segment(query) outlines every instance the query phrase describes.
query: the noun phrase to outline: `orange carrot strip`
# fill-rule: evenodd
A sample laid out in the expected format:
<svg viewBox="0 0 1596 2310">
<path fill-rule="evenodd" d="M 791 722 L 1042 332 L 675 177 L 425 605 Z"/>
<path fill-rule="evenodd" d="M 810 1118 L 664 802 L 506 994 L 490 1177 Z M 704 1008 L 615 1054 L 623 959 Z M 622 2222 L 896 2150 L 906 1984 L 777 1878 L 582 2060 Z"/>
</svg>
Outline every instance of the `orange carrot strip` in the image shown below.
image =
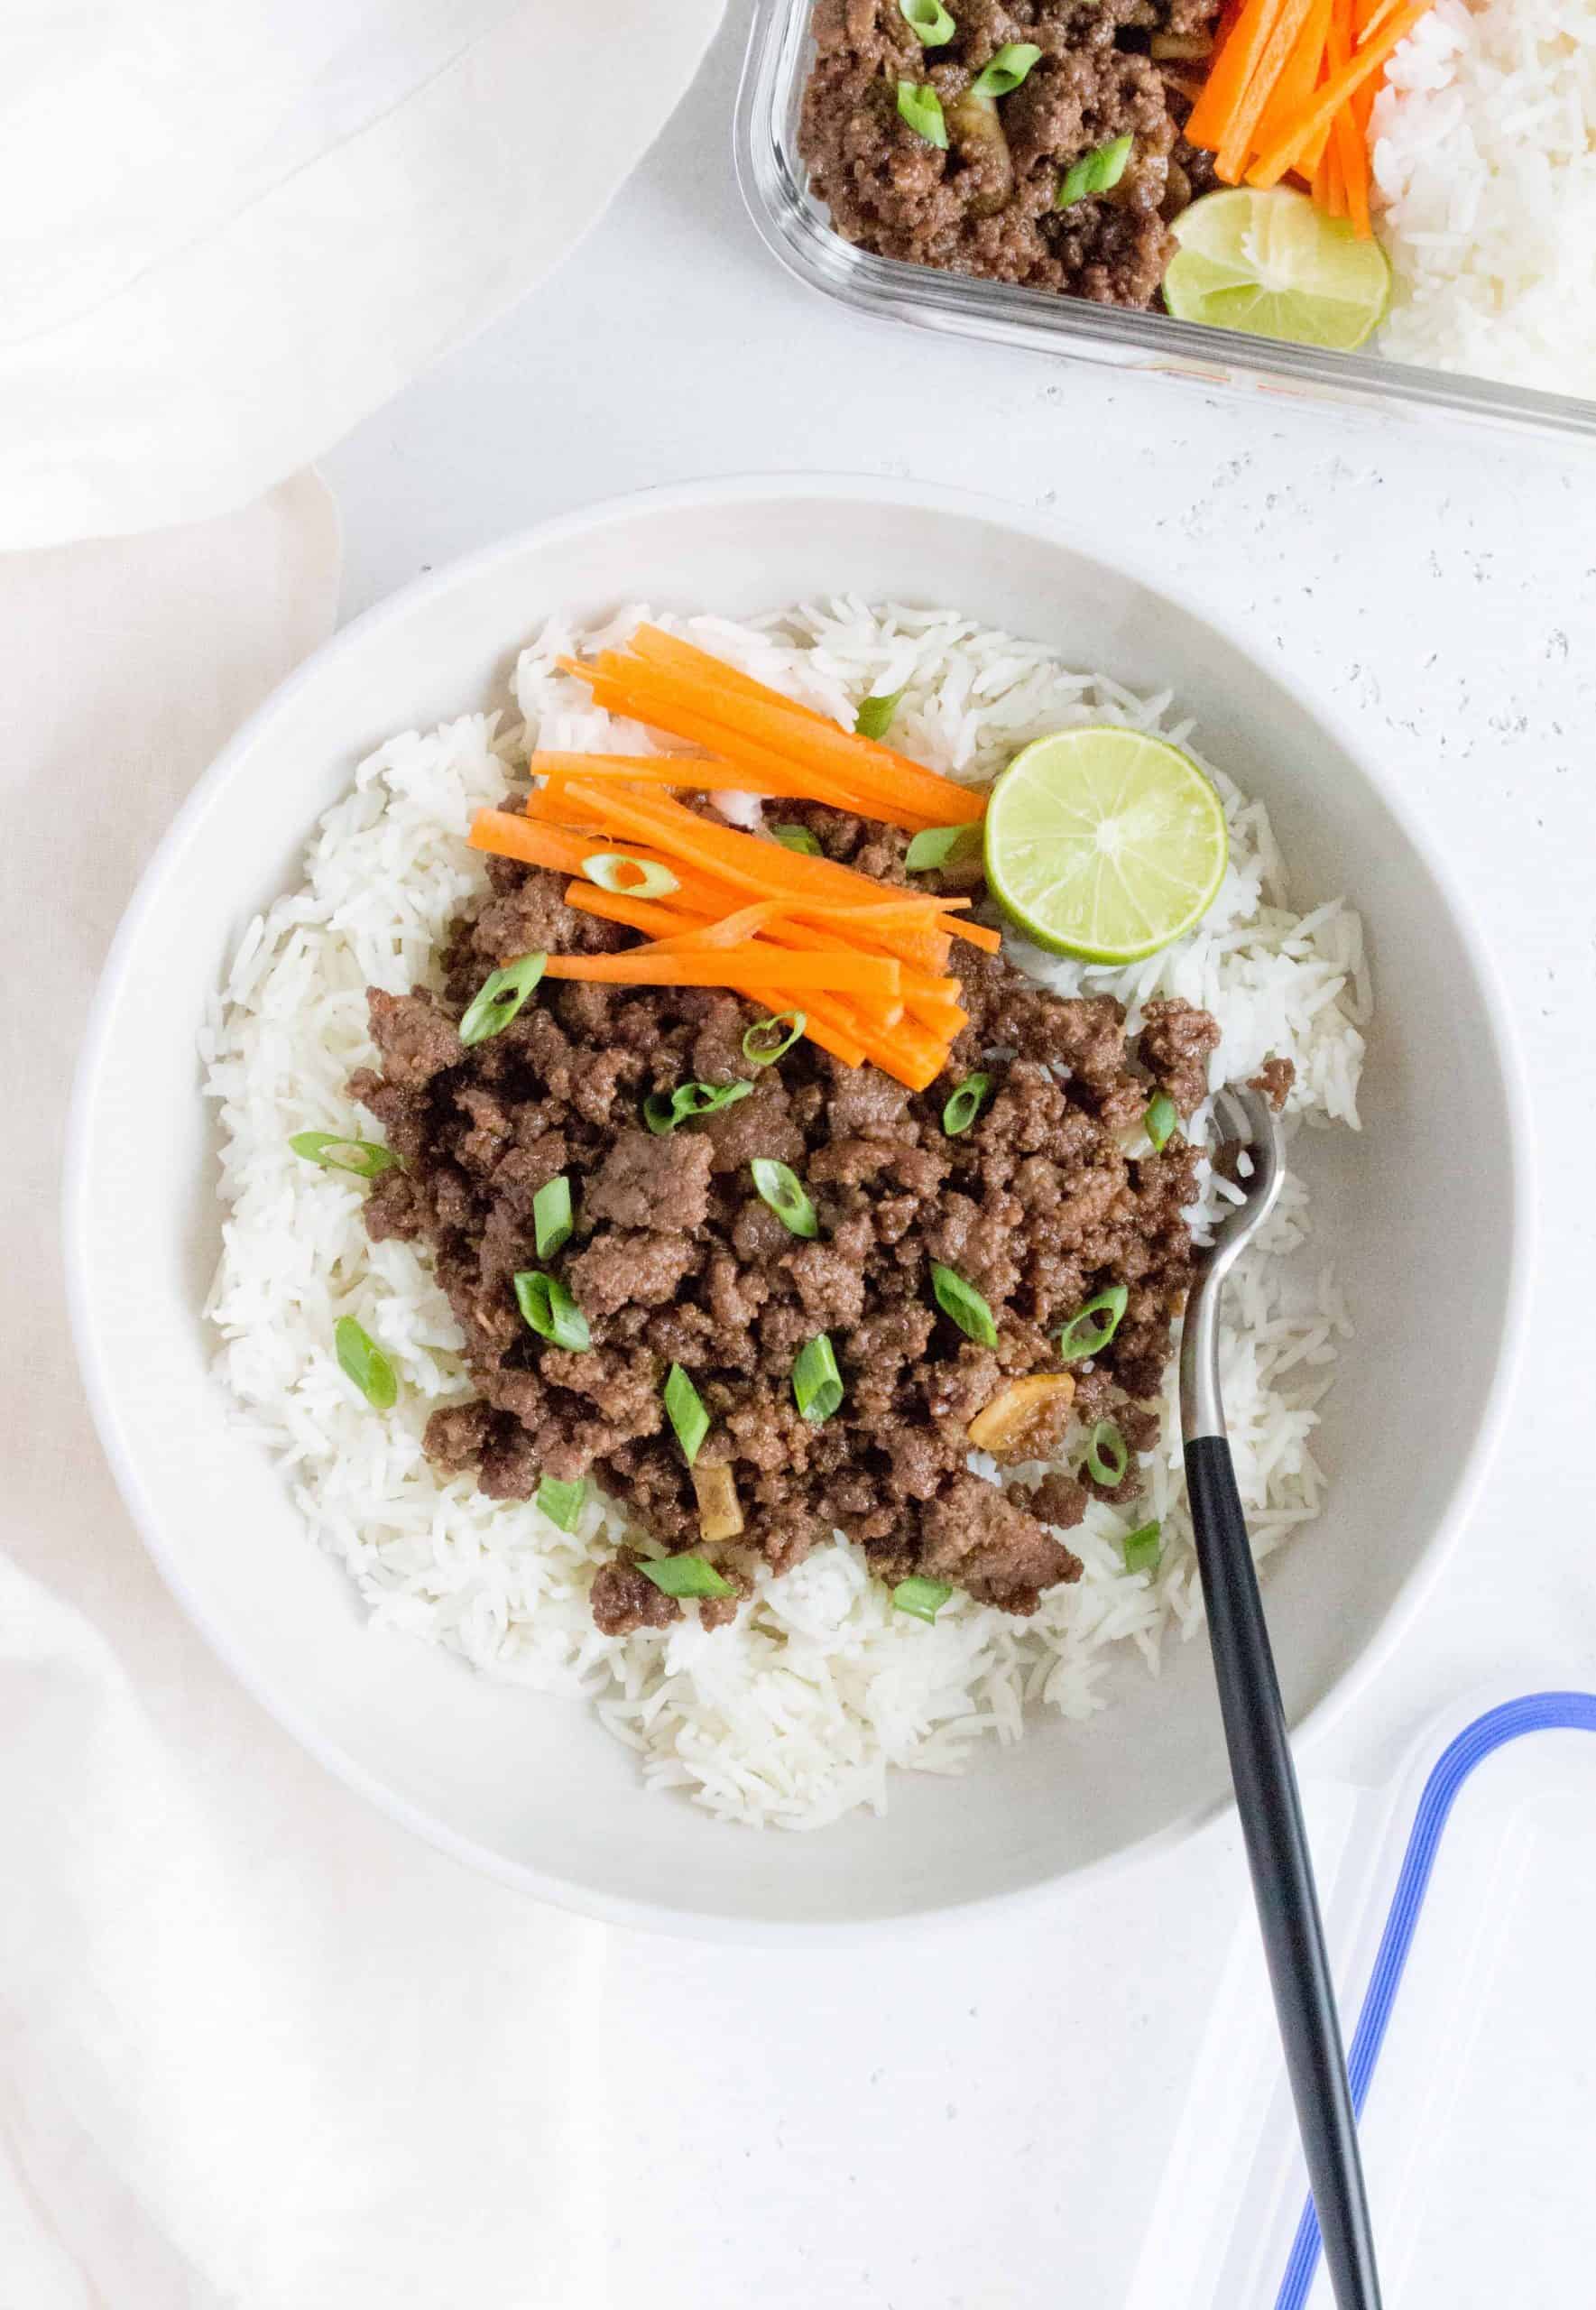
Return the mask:
<svg viewBox="0 0 1596 2310">
<path fill-rule="evenodd" d="M 1213 62 L 1202 94 L 1188 118 L 1185 132 L 1190 143 L 1218 150 L 1229 121 L 1248 91 L 1283 0 L 1247 0 L 1232 29 Z"/>
<path fill-rule="evenodd" d="M 804 1011 L 806 1036 L 848 1066 L 862 1065 L 868 1054 L 856 1035 L 845 1005 L 810 990 L 799 1003 L 795 997 L 790 1003 L 780 988 L 761 989 L 756 1000 Z M 566 890 L 566 902 L 577 910 L 619 922 L 649 934 L 667 937 L 693 926 L 697 919 L 645 901 L 628 900 L 587 884 L 573 883 Z"/>
<path fill-rule="evenodd" d="M 620 795 L 608 789 L 588 789 L 574 781 L 568 791 L 577 807 L 600 808 L 605 819 L 664 853 L 745 891 L 753 899 L 798 894 L 823 902 L 828 899 L 864 901 L 878 895 L 880 886 L 836 863 L 791 852 L 733 829 L 715 826 L 678 805 L 653 796 Z M 913 934 L 906 926 L 879 925 L 872 942 L 897 955 Z M 936 921 L 936 901 L 928 898 L 929 926 Z"/>
<path fill-rule="evenodd" d="M 748 791 L 770 799 L 809 799 L 801 779 L 783 777 L 774 766 L 758 771 L 697 755 L 671 754 L 640 757 L 550 753 L 538 753 L 531 757 L 530 767 L 533 774 L 555 781 L 572 775 L 587 780 L 620 779 L 638 783 L 705 791 Z"/>
<path fill-rule="evenodd" d="M 485 808 L 477 812 L 466 840 L 473 848 L 558 872 L 581 873 L 584 858 L 593 853 L 592 836 L 531 821 L 521 815 Z"/>
<path fill-rule="evenodd" d="M 1310 101 L 1319 80 L 1324 60 L 1333 0 L 1314 0 L 1298 41 L 1278 77 L 1253 130 L 1251 150 L 1256 151 L 1271 143 L 1305 104 Z"/>
<path fill-rule="evenodd" d="M 1361 238 L 1370 238 L 1367 149 L 1363 134 L 1350 100 L 1334 114 L 1332 131 L 1337 159 L 1337 169 L 1344 191 L 1344 212 Z M 1333 72 L 1345 67 L 1352 52 L 1351 11 L 1349 0 L 1347 5 L 1336 5 L 1329 33 L 1329 54 Z"/>
<path fill-rule="evenodd" d="M 1239 184 L 1252 146 L 1254 129 L 1274 88 L 1302 39 L 1314 9 L 1315 0 L 1282 0 L 1248 87 L 1239 99 L 1227 122 L 1216 159 L 1216 172 L 1223 181 Z"/>
<path fill-rule="evenodd" d="M 681 637 L 671 635 L 657 626 L 645 624 L 636 628 L 626 648 L 650 662 L 709 682 L 737 694 L 767 701 L 778 698 L 793 712 L 831 727 L 837 726 L 817 710 L 803 706 Z"/>
<path fill-rule="evenodd" d="M 1375 72 L 1427 11 L 1431 0 L 1412 0 L 1387 21 L 1379 33 L 1365 41 L 1345 66 L 1331 75 L 1304 116 L 1292 125 L 1250 173 L 1249 181 L 1266 187 L 1275 184 L 1320 130 L 1328 126 L 1342 106 Z"/>
<path fill-rule="evenodd" d="M 546 968 L 547 976 L 625 984 L 744 986 L 766 990 L 785 984 L 795 990 L 807 988 L 854 994 L 865 1000 L 890 1002 L 899 995 L 899 965 L 890 959 L 836 952 L 823 954 L 780 953 L 751 943 L 710 953 L 654 955 L 646 947 L 603 956 L 549 955 Z"/>
<path fill-rule="evenodd" d="M 815 772 L 859 794 L 898 804 L 935 825 L 977 822 L 984 812 L 984 798 L 881 745 L 815 716 L 772 691 L 766 698 L 707 688 L 655 668 L 604 652 L 591 667 L 563 660 L 563 666 L 597 687 L 615 687 L 649 709 L 639 716 L 657 727 L 676 731 L 681 716 L 717 725 L 724 735 L 719 744 L 691 735 L 727 759 L 735 760 L 751 748 Z"/>
</svg>

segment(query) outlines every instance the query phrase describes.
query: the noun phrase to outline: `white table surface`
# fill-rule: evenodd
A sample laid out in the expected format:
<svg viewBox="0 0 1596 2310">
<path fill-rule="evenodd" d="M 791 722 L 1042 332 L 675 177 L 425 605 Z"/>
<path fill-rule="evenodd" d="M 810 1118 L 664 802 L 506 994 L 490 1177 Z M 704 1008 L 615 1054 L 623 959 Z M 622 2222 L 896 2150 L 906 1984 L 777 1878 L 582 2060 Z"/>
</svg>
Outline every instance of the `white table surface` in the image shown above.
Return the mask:
<svg viewBox="0 0 1596 2310">
<path fill-rule="evenodd" d="M 1117 544 L 1219 604 L 1387 764 L 1474 890 L 1512 996 L 1538 1099 L 1543 1238 L 1532 1335 L 1511 1444 L 1424 1626 L 1307 1762 L 1311 1774 L 1377 1780 L 1428 1714 L 1505 1663 L 1531 1680 L 1596 1678 L 1596 1481 L 1591 1474 L 1596 943 L 1596 456 L 1472 432 L 1284 409 L 869 324 L 789 282 L 754 239 L 731 174 L 730 117 L 747 6 L 733 0 L 728 27 L 683 110 L 584 251 L 518 310 L 363 427 L 324 464 L 346 520 L 349 614 L 448 557 L 595 496 L 665 480 L 756 470 L 852 470 L 977 485 L 1055 514 L 1081 541 L 1111 554 Z M 1239 1851 L 1224 1832 L 1164 1862 L 1013 1922 L 848 1954 L 754 1955 L 613 1936 L 601 2074 L 609 2301 L 850 2310 L 1023 2310 L 1120 2304 L 1241 1905 Z M 1456 1118 L 1437 1115 L 1436 1162 L 1469 1160 L 1444 1134 Z"/>
</svg>

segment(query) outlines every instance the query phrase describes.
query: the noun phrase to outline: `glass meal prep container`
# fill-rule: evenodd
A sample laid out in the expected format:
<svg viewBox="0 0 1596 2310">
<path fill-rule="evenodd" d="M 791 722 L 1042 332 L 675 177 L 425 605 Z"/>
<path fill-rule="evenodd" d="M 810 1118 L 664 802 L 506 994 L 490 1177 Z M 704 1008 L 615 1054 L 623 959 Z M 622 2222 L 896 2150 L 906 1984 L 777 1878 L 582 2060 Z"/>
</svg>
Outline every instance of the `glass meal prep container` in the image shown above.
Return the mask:
<svg viewBox="0 0 1596 2310">
<path fill-rule="evenodd" d="M 813 0 L 756 0 L 734 127 L 736 163 L 744 199 L 765 245 L 799 280 L 867 314 L 894 318 L 925 328 L 994 340 L 1213 387 L 1236 388 L 1322 404 L 1379 406 L 1399 414 L 1435 412 L 1560 437 L 1596 438 L 1596 402 L 1420 367 L 1371 352 L 1326 352 L 1172 319 L 1162 312 L 1127 310 L 874 255 L 843 238 L 811 190 L 798 143 L 800 106 L 814 51 L 808 27 Z"/>
</svg>

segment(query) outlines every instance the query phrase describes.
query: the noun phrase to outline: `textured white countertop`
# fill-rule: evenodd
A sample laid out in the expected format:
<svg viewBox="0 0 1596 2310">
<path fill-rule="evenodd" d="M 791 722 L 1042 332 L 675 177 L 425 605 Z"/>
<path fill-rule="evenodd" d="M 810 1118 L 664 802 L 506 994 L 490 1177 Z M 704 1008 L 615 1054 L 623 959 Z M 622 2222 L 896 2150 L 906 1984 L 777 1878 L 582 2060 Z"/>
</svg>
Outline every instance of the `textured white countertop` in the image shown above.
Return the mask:
<svg viewBox="0 0 1596 2310">
<path fill-rule="evenodd" d="M 1596 1679 L 1596 1477 L 1592 1477 L 1596 1017 L 1596 455 L 1410 420 L 1346 418 L 1112 374 L 863 321 L 790 283 L 756 243 L 732 180 L 729 120 L 746 9 L 734 0 L 730 23 L 687 104 L 583 252 L 517 311 L 361 429 L 325 465 L 346 522 L 348 614 L 453 555 L 587 499 L 660 481 L 752 470 L 855 470 L 978 486 L 1054 514 L 1083 543 L 1112 556 L 1117 545 L 1217 605 L 1384 762 L 1472 889 L 1516 1008 L 1538 1111 L 1542 1241 L 1532 1336 L 1511 1442 L 1425 1624 L 1307 1762 L 1310 1775 L 1377 1780 L 1429 1713 L 1504 1665 L 1531 1681 Z M 1001 2310 L 1121 2303 L 1222 1966 L 1243 1908 L 1239 1851 L 1223 1833 L 1166 1862 L 1013 1923 L 840 1954 L 743 1954 L 612 1936 L 598 2081 L 608 2298 L 616 2305 Z M 1468 1160 L 1466 1119 L 1437 1115 L 1436 1162 Z"/>
</svg>

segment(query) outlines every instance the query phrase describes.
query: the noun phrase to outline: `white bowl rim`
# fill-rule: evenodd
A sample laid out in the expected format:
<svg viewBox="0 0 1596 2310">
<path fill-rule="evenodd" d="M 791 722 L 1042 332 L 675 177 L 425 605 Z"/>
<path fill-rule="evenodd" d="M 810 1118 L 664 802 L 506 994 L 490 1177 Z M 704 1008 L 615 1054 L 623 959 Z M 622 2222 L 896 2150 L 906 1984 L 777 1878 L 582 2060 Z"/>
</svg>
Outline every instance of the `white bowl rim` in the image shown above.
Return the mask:
<svg viewBox="0 0 1596 2310">
<path fill-rule="evenodd" d="M 1126 553 L 1107 563 L 1055 517 L 977 490 L 860 474 L 775 472 L 664 484 L 595 501 L 507 535 L 413 580 L 342 626 L 278 685 L 237 730 L 194 786 L 146 864 L 101 966 L 75 1071 L 62 1156 L 62 1241 L 68 1315 L 91 1415 L 125 1504 L 170 1594 L 246 1692 L 328 1771 L 438 1851 L 533 1898 L 609 1925 L 703 1940 L 784 1945 L 866 1940 L 1019 1913 L 1153 1859 L 1230 1816 L 1234 1797 L 1219 1796 L 1062 1876 L 979 1896 L 917 1915 L 865 1921 L 756 1921 L 596 1893 L 578 1881 L 506 1859 L 400 1797 L 279 1694 L 225 1625 L 208 1613 L 166 1547 L 157 1510 L 120 1440 L 110 1377 L 99 1357 L 79 1253 L 88 1187 L 90 1110 L 125 964 L 197 827 L 271 721 L 337 659 L 359 652 L 367 635 L 497 563 L 644 511 L 685 513 L 770 499 L 833 500 L 987 521 L 1130 581 L 1209 628 L 1252 663 L 1259 662 L 1248 635 L 1209 604 Z M 1476 1502 L 1513 1403 L 1526 1339 L 1536 1229 L 1527 1070 L 1499 968 L 1471 901 L 1434 835 L 1380 771 L 1340 712 L 1271 664 L 1268 677 L 1352 757 L 1425 864 L 1471 952 L 1509 1118 L 1508 1286 L 1487 1413 L 1457 1470 L 1430 1538 L 1366 1643 L 1292 1733 L 1298 1753 L 1324 1737 L 1376 1679 L 1426 1602 Z"/>
</svg>

